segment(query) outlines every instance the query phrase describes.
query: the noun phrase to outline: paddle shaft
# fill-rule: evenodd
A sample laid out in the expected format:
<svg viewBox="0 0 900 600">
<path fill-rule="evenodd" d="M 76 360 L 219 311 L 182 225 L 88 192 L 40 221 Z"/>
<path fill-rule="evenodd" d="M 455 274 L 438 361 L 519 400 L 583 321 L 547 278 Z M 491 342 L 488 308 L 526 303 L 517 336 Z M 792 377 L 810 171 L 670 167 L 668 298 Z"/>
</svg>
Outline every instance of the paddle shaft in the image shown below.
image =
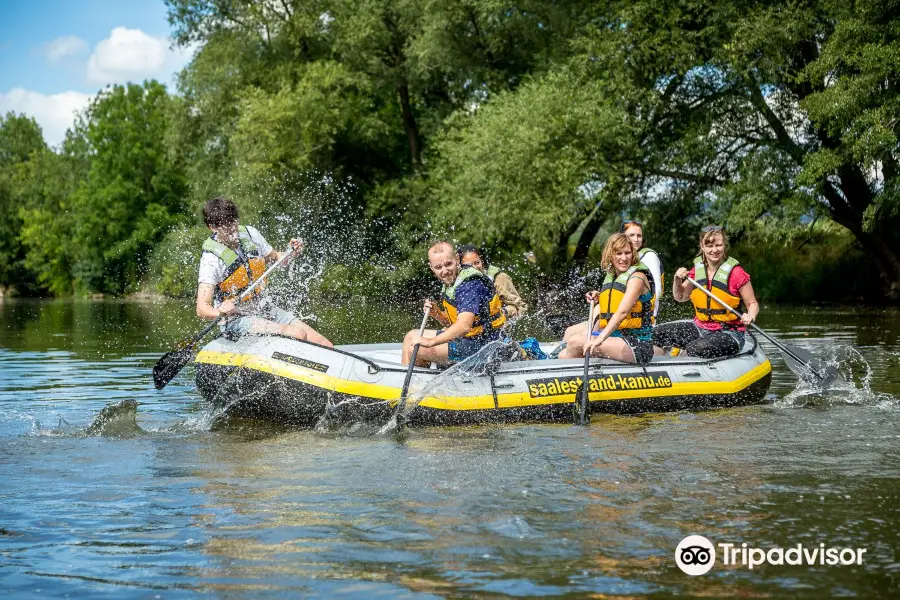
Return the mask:
<svg viewBox="0 0 900 600">
<path fill-rule="evenodd" d="M 397 418 L 405 410 L 409 388 L 420 344 L 416 343 L 413 347 L 407 372 L 404 381 L 398 406 L 396 413 Z M 425 311 L 419 330 L 419 337 L 421 338 L 426 327 L 429 316 L 429 312 Z"/>
<path fill-rule="evenodd" d="M 762 330 L 752 322 L 749 326 L 756 332 L 760 334 L 774 345 L 781 351 L 800 364 L 806 364 L 806 362 L 795 354 L 780 342 Z M 694 286 L 720 305 L 732 313 L 740 317 L 742 316 L 740 312 L 725 304 L 719 299 L 714 296 L 711 292 L 692 278 L 688 277 L 685 279 L 690 282 Z"/>
<path fill-rule="evenodd" d="M 594 314 L 596 304 L 593 300 L 590 305 L 586 334 L 584 356 L 585 354 L 583 381 L 581 393 L 579 400 L 579 417 L 578 424 L 585 425 L 588 421 L 587 408 L 589 400 L 589 369 L 590 353 L 587 348 L 590 342 L 593 328 Z"/>
</svg>

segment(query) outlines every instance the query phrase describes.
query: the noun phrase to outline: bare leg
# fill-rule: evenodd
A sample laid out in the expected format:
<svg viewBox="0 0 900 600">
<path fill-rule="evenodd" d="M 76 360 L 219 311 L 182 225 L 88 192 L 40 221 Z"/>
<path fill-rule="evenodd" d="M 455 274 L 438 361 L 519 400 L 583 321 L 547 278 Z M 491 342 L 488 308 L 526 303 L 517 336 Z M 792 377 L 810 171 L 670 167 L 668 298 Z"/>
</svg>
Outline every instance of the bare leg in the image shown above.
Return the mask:
<svg viewBox="0 0 900 600">
<path fill-rule="evenodd" d="M 285 326 L 284 334 L 299 339 L 305 339 L 310 342 L 330 348 L 333 348 L 333 344 L 326 338 L 320 334 L 310 326 L 299 319 L 296 319 L 289 324 Z M 305 337 L 300 337 L 301 334 Z"/>
<path fill-rule="evenodd" d="M 442 365 L 450 365 L 449 354 L 449 344 L 442 344 L 437 346 L 429 348 L 420 347 L 417 355 L 416 366 L 428 366 L 433 362 Z"/>
<path fill-rule="evenodd" d="M 567 328 L 563 337 L 563 341 L 567 341 L 574 335 L 579 335 L 583 338 L 585 337 L 585 333 L 587 326 L 587 321 L 585 321 L 580 323 L 573 325 Z"/>
<path fill-rule="evenodd" d="M 254 318 L 249 329 L 249 333 L 254 334 L 280 334 L 300 340 L 308 341 L 328 347 L 333 347 L 332 343 L 306 324 L 299 320 L 295 320 L 288 324 L 282 324 L 262 318 Z"/>
<path fill-rule="evenodd" d="M 574 330 L 571 335 L 565 338 L 566 344 L 566 348 L 560 353 L 559 358 L 564 359 L 579 358 L 584 356 L 584 350 L 586 335 L 587 322 L 570 327 L 567 331 Z"/>
<path fill-rule="evenodd" d="M 618 338 L 610 337 L 601 344 L 593 349 L 592 356 L 602 357 L 607 358 L 621 362 L 633 364 L 636 363 L 634 352 L 625 340 Z"/>
<path fill-rule="evenodd" d="M 418 334 L 418 330 L 410 330 L 406 335 L 403 342 L 402 359 L 402 364 L 406 365 L 409 364 L 413 346 L 413 340 Z M 431 361 L 425 362 L 423 365 L 425 351 L 432 350 L 420 347 L 417 356 L 417 365 L 422 366 L 428 366 Z M 430 338 L 436 337 L 438 330 L 430 329 L 426 329 L 423 333 L 423 337 Z"/>
</svg>

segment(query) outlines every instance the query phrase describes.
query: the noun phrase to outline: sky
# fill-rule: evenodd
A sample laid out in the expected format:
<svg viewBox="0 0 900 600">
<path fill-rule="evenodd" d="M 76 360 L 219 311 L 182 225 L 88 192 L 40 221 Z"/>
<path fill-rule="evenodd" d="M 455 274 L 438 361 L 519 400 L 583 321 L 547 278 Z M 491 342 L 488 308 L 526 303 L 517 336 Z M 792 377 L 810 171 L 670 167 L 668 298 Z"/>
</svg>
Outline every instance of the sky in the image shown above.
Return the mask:
<svg viewBox="0 0 900 600">
<path fill-rule="evenodd" d="M 0 105 L 0 116 L 12 111 L 33 117 L 41 127 L 48 145 L 56 146 L 63 140 L 67 129 L 72 125 L 76 111 L 83 110 L 94 96 L 107 85 L 155 78 L 174 90 L 175 74 L 190 61 L 192 50 L 172 47 L 164 0 L 0 0 Z"/>
</svg>

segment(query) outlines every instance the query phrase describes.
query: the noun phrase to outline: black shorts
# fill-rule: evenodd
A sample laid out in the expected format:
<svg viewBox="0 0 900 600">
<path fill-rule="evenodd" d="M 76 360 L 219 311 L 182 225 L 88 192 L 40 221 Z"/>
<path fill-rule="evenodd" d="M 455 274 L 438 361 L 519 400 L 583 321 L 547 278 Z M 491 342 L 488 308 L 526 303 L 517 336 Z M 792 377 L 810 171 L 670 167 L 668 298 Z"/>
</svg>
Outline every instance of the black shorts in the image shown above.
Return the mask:
<svg viewBox="0 0 900 600">
<path fill-rule="evenodd" d="M 631 349 L 635 359 L 635 364 L 642 365 L 648 364 L 654 356 L 654 347 L 651 340 L 642 340 L 633 335 L 617 330 L 610 336 L 621 339 L 626 342 Z M 592 335 L 595 336 L 599 335 L 599 332 L 593 332 Z"/>
<path fill-rule="evenodd" d="M 615 337 L 621 337 L 631 348 L 635 358 L 635 363 L 639 365 L 645 365 L 650 362 L 654 355 L 654 350 L 652 342 L 648 340 L 641 340 L 634 336 L 627 334 L 623 334 Z"/>
</svg>

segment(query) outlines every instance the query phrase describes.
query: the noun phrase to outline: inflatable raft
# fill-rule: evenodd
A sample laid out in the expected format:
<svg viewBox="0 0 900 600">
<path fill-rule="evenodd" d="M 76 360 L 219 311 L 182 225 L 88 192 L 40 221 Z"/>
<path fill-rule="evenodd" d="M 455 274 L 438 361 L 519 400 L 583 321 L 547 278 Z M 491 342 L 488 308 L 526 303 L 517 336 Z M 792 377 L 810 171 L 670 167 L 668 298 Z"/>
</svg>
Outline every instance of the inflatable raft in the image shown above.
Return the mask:
<svg viewBox="0 0 900 600">
<path fill-rule="evenodd" d="M 196 383 L 203 397 L 232 416 L 255 418 L 281 423 L 311 426 L 327 411 L 349 418 L 383 423 L 389 417 L 400 396 L 406 370 L 400 363 L 401 344 L 346 345 L 332 349 L 280 336 L 247 336 L 234 341 L 221 336 L 205 346 L 196 357 Z M 480 375 L 460 371 L 416 368 L 410 388 L 409 421 L 411 425 L 523 421 L 571 421 L 577 389 L 583 378 L 583 359 L 500 362 Z M 592 358 L 590 369 L 590 411 L 627 414 L 736 406 L 757 403 L 763 399 L 771 382 L 771 363 L 753 337 L 749 335 L 739 355 L 717 359 L 659 356 L 645 367 Z"/>
</svg>

